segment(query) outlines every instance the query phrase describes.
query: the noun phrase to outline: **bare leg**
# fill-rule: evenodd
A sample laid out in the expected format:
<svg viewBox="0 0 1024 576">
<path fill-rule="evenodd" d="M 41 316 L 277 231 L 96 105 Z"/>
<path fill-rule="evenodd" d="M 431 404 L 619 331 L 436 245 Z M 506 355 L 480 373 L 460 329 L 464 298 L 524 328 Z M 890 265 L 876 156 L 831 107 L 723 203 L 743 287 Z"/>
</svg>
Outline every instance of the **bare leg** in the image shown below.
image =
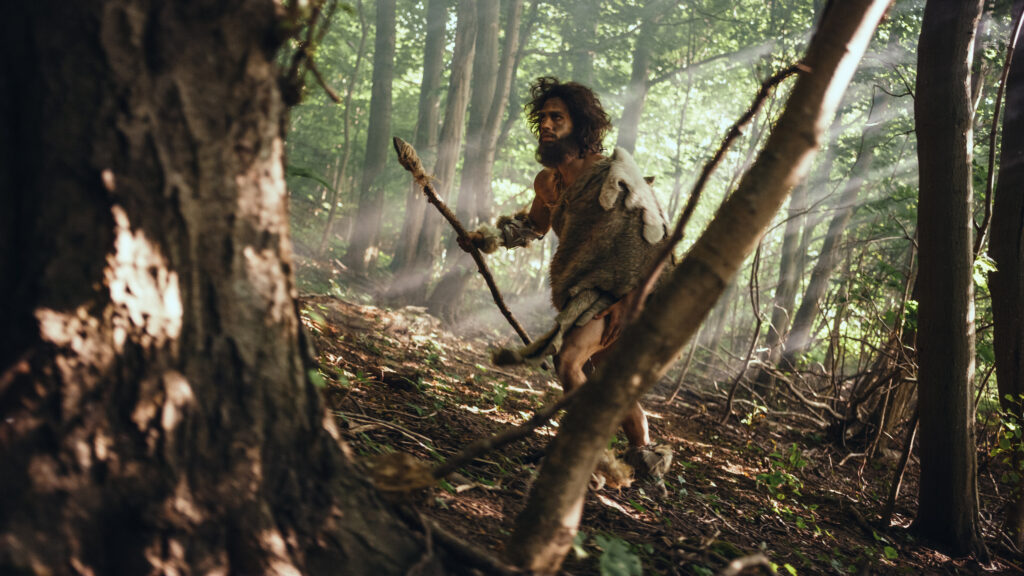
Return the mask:
<svg viewBox="0 0 1024 576">
<path fill-rule="evenodd" d="M 606 320 L 603 318 L 594 320 L 581 327 L 574 327 L 566 336 L 561 350 L 556 359 L 556 370 L 565 392 L 569 392 L 586 382 L 588 372 L 587 367 L 588 360 L 592 360 L 595 365 L 604 360 L 606 348 L 600 344 Z M 639 403 L 634 403 L 622 421 L 623 430 L 631 447 L 643 447 L 650 443 L 649 429 L 646 416 Z"/>
</svg>

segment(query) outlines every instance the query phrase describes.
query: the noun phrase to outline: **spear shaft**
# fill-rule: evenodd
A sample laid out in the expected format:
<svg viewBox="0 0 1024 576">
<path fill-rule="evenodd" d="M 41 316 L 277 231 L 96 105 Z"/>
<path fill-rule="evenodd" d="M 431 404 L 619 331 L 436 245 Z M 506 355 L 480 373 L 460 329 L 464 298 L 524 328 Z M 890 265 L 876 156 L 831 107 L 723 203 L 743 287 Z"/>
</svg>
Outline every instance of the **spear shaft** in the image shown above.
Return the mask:
<svg viewBox="0 0 1024 576">
<path fill-rule="evenodd" d="M 412 145 L 398 137 L 394 137 L 393 142 L 399 161 L 405 169 L 411 173 L 416 183 L 420 185 L 429 202 L 433 204 L 454 229 L 460 238 L 468 238 L 468 232 L 454 214 L 438 196 L 431 183 L 431 177 L 426 174 L 417 153 Z M 466 243 L 471 246 L 469 253 L 476 264 L 478 270 L 485 280 L 494 301 L 506 319 L 520 337 L 524 344 L 529 345 L 531 341 L 527 333 L 518 322 L 506 305 L 486 264 L 481 253 L 476 246 L 471 243 Z"/>
</svg>

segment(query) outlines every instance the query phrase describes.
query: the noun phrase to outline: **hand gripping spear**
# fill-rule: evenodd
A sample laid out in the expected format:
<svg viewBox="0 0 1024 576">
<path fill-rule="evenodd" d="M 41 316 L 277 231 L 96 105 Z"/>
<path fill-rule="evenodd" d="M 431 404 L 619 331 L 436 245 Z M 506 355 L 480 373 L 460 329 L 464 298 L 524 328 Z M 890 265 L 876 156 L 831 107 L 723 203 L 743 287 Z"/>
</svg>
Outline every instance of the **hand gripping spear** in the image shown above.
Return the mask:
<svg viewBox="0 0 1024 576">
<path fill-rule="evenodd" d="M 467 231 L 447 206 L 437 195 L 430 181 L 431 177 L 426 174 L 416 151 L 412 145 L 398 137 L 394 137 L 393 142 L 399 161 L 404 168 L 411 173 L 416 183 L 420 185 L 429 202 L 435 206 L 455 230 L 459 238 L 468 238 Z M 470 252 L 479 272 L 483 277 L 498 308 L 522 340 L 524 344 L 529 345 L 532 341 L 507 307 L 484 260 L 482 255 L 476 246 L 471 243 L 466 244 L 471 246 Z"/>
</svg>

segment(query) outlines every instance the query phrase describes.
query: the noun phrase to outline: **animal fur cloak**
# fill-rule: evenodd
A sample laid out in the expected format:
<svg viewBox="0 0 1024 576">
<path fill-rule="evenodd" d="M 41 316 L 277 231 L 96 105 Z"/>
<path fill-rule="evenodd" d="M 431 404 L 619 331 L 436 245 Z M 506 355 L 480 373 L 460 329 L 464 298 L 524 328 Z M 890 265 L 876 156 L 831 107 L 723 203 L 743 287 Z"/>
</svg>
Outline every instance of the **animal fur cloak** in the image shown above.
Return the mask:
<svg viewBox="0 0 1024 576">
<path fill-rule="evenodd" d="M 564 335 L 575 325 L 583 325 L 634 289 L 660 252 L 667 237 L 667 222 L 653 190 L 643 177 L 631 156 L 624 149 L 616 148 L 611 157 L 599 160 L 559 196 L 558 203 L 552 210 L 552 228 L 560 240 L 549 269 L 553 304 L 559 313 L 552 329 L 524 348 L 499 350 L 494 357 L 495 364 L 538 363 L 546 356 L 560 351 Z"/>
</svg>

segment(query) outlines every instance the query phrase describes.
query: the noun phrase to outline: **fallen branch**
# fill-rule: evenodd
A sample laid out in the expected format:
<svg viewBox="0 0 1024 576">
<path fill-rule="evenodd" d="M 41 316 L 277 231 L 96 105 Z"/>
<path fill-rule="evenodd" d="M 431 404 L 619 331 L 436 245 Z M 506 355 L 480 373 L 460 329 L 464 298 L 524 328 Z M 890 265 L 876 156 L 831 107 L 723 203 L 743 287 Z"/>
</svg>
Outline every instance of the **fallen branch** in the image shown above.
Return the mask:
<svg viewBox="0 0 1024 576">
<path fill-rule="evenodd" d="M 539 410 L 525 423 L 492 436 L 478 440 L 470 445 L 462 451 L 434 468 L 431 473 L 435 479 L 443 478 L 460 467 L 476 459 L 483 454 L 497 449 L 526 436 L 545 424 L 560 410 L 568 406 L 585 386 L 575 389 L 565 394 L 556 402 Z"/>
<path fill-rule="evenodd" d="M 394 137 L 393 142 L 400 164 L 411 173 L 416 183 L 420 185 L 429 202 L 435 206 L 455 230 L 459 238 L 468 238 L 468 232 L 443 201 L 437 195 L 431 183 L 431 177 L 426 174 L 416 151 L 412 145 L 398 137 Z M 481 253 L 476 247 L 472 246 L 470 252 L 479 272 L 484 278 L 494 301 L 506 319 L 520 337 L 524 344 L 529 345 L 531 341 L 528 335 L 512 314 L 505 303 L 485 262 Z"/>
</svg>

